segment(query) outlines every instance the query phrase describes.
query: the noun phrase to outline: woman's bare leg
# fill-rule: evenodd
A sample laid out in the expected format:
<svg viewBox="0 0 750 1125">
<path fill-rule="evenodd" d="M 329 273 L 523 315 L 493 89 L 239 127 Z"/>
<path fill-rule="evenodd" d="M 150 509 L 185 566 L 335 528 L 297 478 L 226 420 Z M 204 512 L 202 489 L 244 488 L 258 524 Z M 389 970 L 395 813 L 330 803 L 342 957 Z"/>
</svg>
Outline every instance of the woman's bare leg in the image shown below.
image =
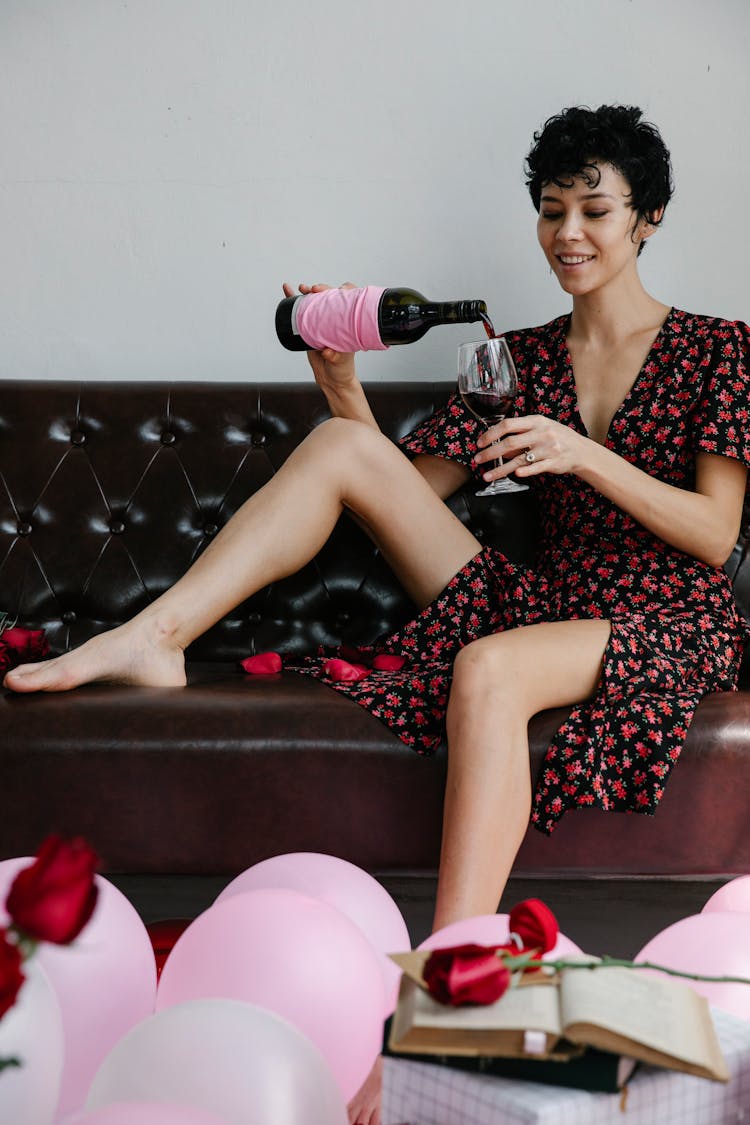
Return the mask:
<svg viewBox="0 0 750 1125">
<path fill-rule="evenodd" d="M 433 930 L 478 914 L 495 913 L 528 824 L 531 804 L 531 788 L 527 726 L 531 717 L 543 709 L 577 703 L 593 695 L 600 676 L 603 656 L 611 628 L 606 620 L 577 620 L 522 627 L 481 639 L 463 648 L 456 660 L 447 718 L 448 762 L 440 867 Z"/>
<path fill-rule="evenodd" d="M 408 593 L 420 608 L 430 602 L 451 578 L 481 547 L 449 510 L 408 460 L 384 435 L 363 423 L 335 418 L 314 429 L 271 480 L 239 509 L 201 556 L 175 585 L 128 623 L 92 639 L 69 654 L 43 663 L 21 666 L 6 674 L 5 686 L 16 691 L 63 691 L 94 679 L 157 685 L 180 685 L 185 683 L 183 652 L 188 644 L 253 592 L 303 567 L 324 544 L 345 507 L 365 523 Z"/>
<path fill-rule="evenodd" d="M 517 851 L 527 828 L 531 803 L 531 788 L 527 729 L 529 718 L 542 709 L 576 703 L 594 693 L 610 631 L 609 621 L 587 620 L 536 625 L 515 629 L 476 641 L 463 649 L 456 658 L 447 719 L 449 753 L 440 866 L 433 932 L 450 923 L 481 914 L 495 913 Z M 379 1060 L 349 1107 L 349 1122 L 380 1125 L 380 1090 L 383 1060 Z"/>
</svg>

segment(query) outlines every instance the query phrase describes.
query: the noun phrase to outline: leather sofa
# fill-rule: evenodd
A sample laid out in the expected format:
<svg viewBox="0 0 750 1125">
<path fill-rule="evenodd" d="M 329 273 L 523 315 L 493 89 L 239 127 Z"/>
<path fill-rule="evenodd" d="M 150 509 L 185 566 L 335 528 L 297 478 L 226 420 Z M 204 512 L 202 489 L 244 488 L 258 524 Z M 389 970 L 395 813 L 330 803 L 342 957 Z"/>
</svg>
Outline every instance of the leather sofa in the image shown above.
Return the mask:
<svg viewBox="0 0 750 1125">
<path fill-rule="evenodd" d="M 57 695 L 0 696 L 0 858 L 29 853 L 51 829 L 87 836 L 112 871 L 144 875 L 231 875 L 265 857 L 294 849 L 331 852 L 374 872 L 434 872 L 438 862 L 446 752 L 424 759 L 407 750 L 380 722 L 321 684 L 289 674 L 254 679 L 241 672 L 239 658 L 261 651 L 311 652 L 321 642 L 363 643 L 406 618 L 411 606 L 370 542 L 345 516 L 318 557 L 299 574 L 255 594 L 190 648 L 187 689 L 128 688 L 101 684 Z M 313 384 L 72 383 L 10 380 L 0 393 L 0 607 L 45 630 L 55 653 L 129 617 L 164 589 L 189 565 L 246 497 L 270 478 L 294 446 L 327 415 L 324 400 Z M 721 876 L 750 871 L 750 692 L 707 697 L 700 706 L 682 756 L 655 818 L 587 810 L 568 815 L 551 839 L 530 828 L 514 868 L 518 876 Z M 498 542 L 514 558 L 532 558 L 535 527 L 533 497 L 526 493 L 491 502 L 476 499 L 471 485 L 452 498 L 449 505 L 481 540 Z M 383 429 L 395 439 L 447 397 L 450 384 L 380 383 L 369 386 L 370 400 Z M 743 611 L 750 609 L 750 564 L 743 539 L 727 564 Z M 546 712 L 529 724 L 534 773 L 563 712 Z"/>
</svg>

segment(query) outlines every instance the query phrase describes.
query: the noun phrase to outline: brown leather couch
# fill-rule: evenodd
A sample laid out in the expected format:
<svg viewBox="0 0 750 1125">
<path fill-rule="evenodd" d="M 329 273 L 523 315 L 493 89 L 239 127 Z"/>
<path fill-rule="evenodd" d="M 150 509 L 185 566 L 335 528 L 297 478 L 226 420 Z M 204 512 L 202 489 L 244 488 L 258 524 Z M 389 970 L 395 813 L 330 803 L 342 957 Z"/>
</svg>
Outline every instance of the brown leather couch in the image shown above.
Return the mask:
<svg viewBox="0 0 750 1125">
<path fill-rule="evenodd" d="M 238 659 L 259 650 L 310 651 L 321 642 L 367 641 L 409 615 L 410 605 L 367 538 L 345 517 L 319 556 L 300 573 L 252 597 L 191 647 L 188 689 L 134 689 L 98 684 L 60 695 L 0 696 L 0 858 L 29 852 L 51 830 L 85 834 L 97 847 L 110 870 L 145 875 L 230 875 L 269 855 L 297 849 L 332 852 L 375 872 L 434 871 L 438 860 L 446 753 L 427 759 L 410 752 L 378 721 L 322 685 L 291 675 L 251 679 L 239 668 Z M 126 619 L 163 590 L 185 569 L 245 498 L 269 479 L 294 446 L 327 414 L 320 392 L 311 385 L 7 382 L 0 393 L 0 608 L 19 614 L 22 624 L 43 625 L 56 652 Z M 743 691 L 704 699 L 656 818 L 584 811 L 568 815 L 550 840 L 530 829 L 514 869 L 521 875 L 722 875 L 750 871 L 750 693 Z M 451 507 L 482 541 L 497 541 L 514 558 L 531 558 L 534 544 L 534 501 L 527 493 L 493 502 L 476 500 L 471 486 L 452 498 Z M 370 399 L 383 428 L 392 437 L 403 434 L 447 396 L 449 384 L 371 384 Z M 743 541 L 727 564 L 744 611 L 750 607 L 750 567 Z M 563 712 L 538 715 L 529 727 L 534 771 Z"/>
</svg>

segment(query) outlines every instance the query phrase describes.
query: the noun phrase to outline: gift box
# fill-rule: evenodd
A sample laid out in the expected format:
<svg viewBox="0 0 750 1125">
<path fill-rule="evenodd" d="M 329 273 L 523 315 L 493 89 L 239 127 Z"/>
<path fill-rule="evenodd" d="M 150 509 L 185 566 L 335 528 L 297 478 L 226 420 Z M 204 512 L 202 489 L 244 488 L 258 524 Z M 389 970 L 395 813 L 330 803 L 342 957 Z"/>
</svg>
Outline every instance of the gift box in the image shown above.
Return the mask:
<svg viewBox="0 0 750 1125">
<path fill-rule="evenodd" d="M 725 1083 L 641 1064 L 620 1093 L 601 1093 L 465 1071 L 442 1065 L 412 1061 L 405 1057 L 385 1057 L 384 1062 L 382 1125 L 624 1125 L 699 1125 L 729 1125 L 750 1118 L 750 1023 L 717 1009 L 710 1010 L 730 1079 Z"/>
</svg>

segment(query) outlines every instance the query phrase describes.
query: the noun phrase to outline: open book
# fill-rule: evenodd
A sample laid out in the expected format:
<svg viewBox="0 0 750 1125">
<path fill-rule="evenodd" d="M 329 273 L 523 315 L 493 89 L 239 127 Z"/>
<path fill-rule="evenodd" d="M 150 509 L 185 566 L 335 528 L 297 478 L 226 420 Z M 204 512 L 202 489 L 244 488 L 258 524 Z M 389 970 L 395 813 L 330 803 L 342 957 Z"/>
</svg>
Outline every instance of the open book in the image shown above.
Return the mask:
<svg viewBox="0 0 750 1125">
<path fill-rule="evenodd" d="M 706 1000 L 684 984 L 626 968 L 565 969 L 556 976 L 527 975 L 493 1004 L 452 1008 L 433 1000 L 424 988 L 421 971 L 429 953 L 394 954 L 392 958 L 404 971 L 398 1005 L 392 1022 L 389 1049 L 395 1053 L 551 1059 L 563 1060 L 579 1057 L 588 1046 L 655 1065 L 721 1081 L 729 1078 Z"/>
</svg>

